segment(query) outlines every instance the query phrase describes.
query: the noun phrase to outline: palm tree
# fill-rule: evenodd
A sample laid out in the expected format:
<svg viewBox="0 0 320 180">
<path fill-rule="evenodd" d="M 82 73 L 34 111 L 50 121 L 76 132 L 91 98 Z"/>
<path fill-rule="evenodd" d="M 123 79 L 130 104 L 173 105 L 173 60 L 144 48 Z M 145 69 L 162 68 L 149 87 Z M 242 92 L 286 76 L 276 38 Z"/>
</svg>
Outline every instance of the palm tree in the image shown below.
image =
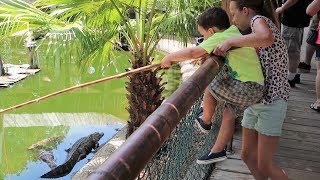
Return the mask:
<svg viewBox="0 0 320 180">
<path fill-rule="evenodd" d="M 196 17 L 203 10 L 220 2 L 219 0 L 207 0 L 200 2 L 196 0 L 99 0 L 38 0 L 32 5 L 25 3 L 20 0 L 3 0 L 0 4 L 0 18 L 2 21 L 0 25 L 0 32 L 2 37 L 6 37 L 13 33 L 27 28 L 31 31 L 38 34 L 57 31 L 61 33 L 73 33 L 77 41 L 76 48 L 80 49 L 80 64 L 87 64 L 94 61 L 104 61 L 114 56 L 114 49 L 121 49 L 121 38 L 124 38 L 130 48 L 130 60 L 133 69 L 145 66 L 152 63 L 154 54 L 158 43 L 160 39 L 167 35 L 175 36 L 180 40 L 186 43 L 195 31 Z M 163 99 L 161 94 L 164 88 L 161 82 L 161 75 L 157 75 L 158 70 L 156 69 L 130 76 L 126 86 L 128 92 L 127 97 L 129 104 L 128 111 L 130 115 L 128 134 L 129 135 L 162 103 Z"/>
</svg>

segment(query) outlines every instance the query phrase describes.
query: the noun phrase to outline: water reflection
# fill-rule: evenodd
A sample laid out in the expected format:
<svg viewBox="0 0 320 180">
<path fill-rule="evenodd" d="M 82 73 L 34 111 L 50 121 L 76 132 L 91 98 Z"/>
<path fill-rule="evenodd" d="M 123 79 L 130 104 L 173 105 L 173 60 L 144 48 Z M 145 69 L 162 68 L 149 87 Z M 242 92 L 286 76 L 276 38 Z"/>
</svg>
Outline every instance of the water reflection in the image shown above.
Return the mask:
<svg viewBox="0 0 320 180">
<path fill-rule="evenodd" d="M 55 162 L 59 165 L 62 164 L 67 156 L 65 149 L 70 148 L 74 142 L 75 142 L 80 138 L 88 135 L 94 132 L 104 132 L 105 134 L 99 142 L 101 144 L 111 138 L 117 131 L 117 130 L 124 125 L 116 123 L 112 125 L 96 126 L 74 126 L 70 127 L 66 126 L 59 126 L 50 128 L 41 126 L 37 127 L 6 127 L 2 129 L 4 133 L 2 143 L 5 147 L 1 148 L 6 151 L 1 158 L 1 162 L 5 162 L 0 164 L 0 179 L 10 179 L 14 180 L 37 179 L 43 174 L 51 170 L 50 169 L 47 164 L 38 159 L 38 154 L 42 148 L 36 148 L 31 150 L 27 150 L 28 146 L 46 137 L 63 136 L 61 140 L 47 145 L 45 149 L 52 151 L 55 158 Z M 87 156 L 87 158 L 77 163 L 70 174 L 60 179 L 70 179 L 71 175 L 82 167 L 93 155 L 92 153 Z"/>
<path fill-rule="evenodd" d="M 47 138 L 58 136 L 62 138 L 45 146 L 44 149 L 52 151 L 57 165 L 63 163 L 67 155 L 64 150 L 70 147 L 77 140 L 94 132 L 104 132 L 104 136 L 100 141 L 100 145 L 109 139 L 124 125 L 128 118 L 128 114 L 125 108 L 128 104 L 125 95 L 125 83 L 127 79 L 124 78 L 108 82 L 102 83 L 76 90 L 47 99 L 4 114 L 0 114 L 0 179 L 10 179 L 14 180 L 27 179 L 39 179 L 40 176 L 50 170 L 47 164 L 39 160 L 38 155 L 41 149 L 27 150 L 33 144 Z M 115 59 L 104 64 L 99 63 L 93 64 L 82 69 L 76 63 L 78 56 L 74 52 L 78 49 L 72 49 L 70 41 L 60 43 L 61 39 L 49 38 L 47 43 L 56 44 L 62 44 L 66 49 L 62 53 L 49 46 L 44 46 L 39 49 L 40 63 L 41 71 L 34 75 L 9 87 L 11 88 L 0 89 L 1 100 L 0 103 L 0 109 L 2 109 L 43 96 L 62 89 L 94 80 L 124 72 L 130 65 L 128 61 L 127 53 L 118 53 Z M 21 64 L 28 62 L 27 52 L 23 45 L 19 45 L 19 38 L 1 43 L 0 46 L 0 53 L 6 63 Z M 165 93 L 168 97 L 180 84 L 180 72 L 177 66 L 169 71 L 163 80 L 168 82 Z M 70 175 L 83 166 L 92 156 L 92 153 L 86 158 L 78 163 L 70 174 L 62 179 L 70 179 Z M 162 55 L 157 54 L 155 59 L 161 59 Z"/>
<path fill-rule="evenodd" d="M 25 106 L 19 109 L 0 115 L 0 179 L 39 179 L 40 176 L 50 170 L 47 164 L 38 159 L 38 155 L 41 149 L 51 150 L 58 165 L 63 163 L 67 155 L 65 149 L 70 148 L 72 144 L 81 138 L 95 132 L 102 132 L 105 134 L 99 142 L 102 144 L 113 136 L 117 131 L 123 127 L 128 117 L 125 107 L 127 106 L 124 84 L 127 79 L 120 79 L 110 82 L 97 84 L 89 87 L 72 91 L 40 102 Z M 92 64 L 91 67 L 95 69 L 94 73 L 83 71 L 77 64 L 74 59 L 77 55 L 71 55 L 73 50 L 66 49 L 63 53 L 43 46 L 39 50 L 41 71 L 13 85 L 9 88 L 0 89 L 1 98 L 0 105 L 0 109 L 2 109 L 43 96 L 62 89 L 115 74 L 119 71 L 124 72 L 129 65 L 125 54 L 119 53 L 115 59 L 112 67 L 107 67 L 105 63 L 103 70 L 100 64 Z M 5 63 L 20 64 L 28 63 L 28 58 L 25 47 L 20 43 L 19 39 L 3 42 L 0 46 L 0 52 Z M 62 138 L 52 142 L 40 148 L 36 149 L 28 150 L 31 145 L 44 139 L 57 136 Z M 76 171 L 86 163 L 94 154 L 90 154 L 87 158 L 77 163 L 72 172 L 67 176 L 60 179 L 70 179 L 70 175 Z M 51 56 L 44 55 L 47 51 L 51 53 Z M 69 42 L 64 42 L 67 49 Z M 59 40 L 50 39 L 55 43 Z"/>
</svg>

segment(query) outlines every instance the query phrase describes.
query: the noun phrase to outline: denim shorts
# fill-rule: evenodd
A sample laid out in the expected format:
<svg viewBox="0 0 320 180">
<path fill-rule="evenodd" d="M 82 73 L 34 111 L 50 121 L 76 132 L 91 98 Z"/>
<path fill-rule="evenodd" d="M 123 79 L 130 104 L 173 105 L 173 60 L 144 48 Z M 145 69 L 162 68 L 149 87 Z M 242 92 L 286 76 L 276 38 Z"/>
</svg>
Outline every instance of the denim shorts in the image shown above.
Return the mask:
<svg viewBox="0 0 320 180">
<path fill-rule="evenodd" d="M 281 34 L 284 39 L 288 49 L 289 61 L 300 61 L 300 51 L 302 43 L 303 34 L 304 32 L 304 28 L 301 28 L 289 27 L 282 24 L 281 29 Z"/>
<path fill-rule="evenodd" d="M 277 99 L 272 102 L 273 103 L 267 104 L 263 104 L 261 103 L 255 104 L 251 106 L 244 111 L 244 115 L 242 121 L 242 126 L 245 128 L 250 129 L 254 129 L 260 133 L 269 136 L 280 136 L 281 134 L 282 127 L 284 120 L 286 116 L 287 106 L 287 101 L 281 99 Z"/>
</svg>

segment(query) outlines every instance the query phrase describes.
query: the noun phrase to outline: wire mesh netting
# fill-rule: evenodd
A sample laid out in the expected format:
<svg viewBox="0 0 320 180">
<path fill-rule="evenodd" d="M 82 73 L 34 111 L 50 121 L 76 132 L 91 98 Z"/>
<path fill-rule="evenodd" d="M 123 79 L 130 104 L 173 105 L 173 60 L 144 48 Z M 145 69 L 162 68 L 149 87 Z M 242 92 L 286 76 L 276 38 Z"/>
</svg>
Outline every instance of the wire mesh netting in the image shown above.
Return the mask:
<svg viewBox="0 0 320 180">
<path fill-rule="evenodd" d="M 198 100 L 189 111 L 187 115 L 184 117 L 171 135 L 141 173 L 138 179 L 157 180 L 175 180 L 182 179 L 186 180 L 203 179 L 208 179 L 213 171 L 214 165 L 200 165 L 196 163 L 196 159 L 209 151 L 214 143 L 221 124 L 221 117 L 224 104 L 219 102 L 217 110 L 215 114 L 212 129 L 209 133 L 202 133 L 195 124 L 195 120 L 201 111 L 201 105 L 202 97 L 198 99 Z"/>
</svg>

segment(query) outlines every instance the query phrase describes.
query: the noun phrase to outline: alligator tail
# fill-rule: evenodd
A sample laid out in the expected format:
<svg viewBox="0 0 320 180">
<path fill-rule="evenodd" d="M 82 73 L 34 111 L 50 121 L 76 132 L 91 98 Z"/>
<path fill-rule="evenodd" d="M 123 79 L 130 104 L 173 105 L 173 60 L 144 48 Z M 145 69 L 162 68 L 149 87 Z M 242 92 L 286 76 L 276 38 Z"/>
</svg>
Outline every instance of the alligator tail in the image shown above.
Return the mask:
<svg viewBox="0 0 320 180">
<path fill-rule="evenodd" d="M 57 178 L 62 177 L 70 173 L 73 168 L 75 165 L 75 163 L 71 164 L 73 163 L 65 163 L 63 164 L 58 166 L 47 173 L 41 176 L 41 178 Z"/>
</svg>

